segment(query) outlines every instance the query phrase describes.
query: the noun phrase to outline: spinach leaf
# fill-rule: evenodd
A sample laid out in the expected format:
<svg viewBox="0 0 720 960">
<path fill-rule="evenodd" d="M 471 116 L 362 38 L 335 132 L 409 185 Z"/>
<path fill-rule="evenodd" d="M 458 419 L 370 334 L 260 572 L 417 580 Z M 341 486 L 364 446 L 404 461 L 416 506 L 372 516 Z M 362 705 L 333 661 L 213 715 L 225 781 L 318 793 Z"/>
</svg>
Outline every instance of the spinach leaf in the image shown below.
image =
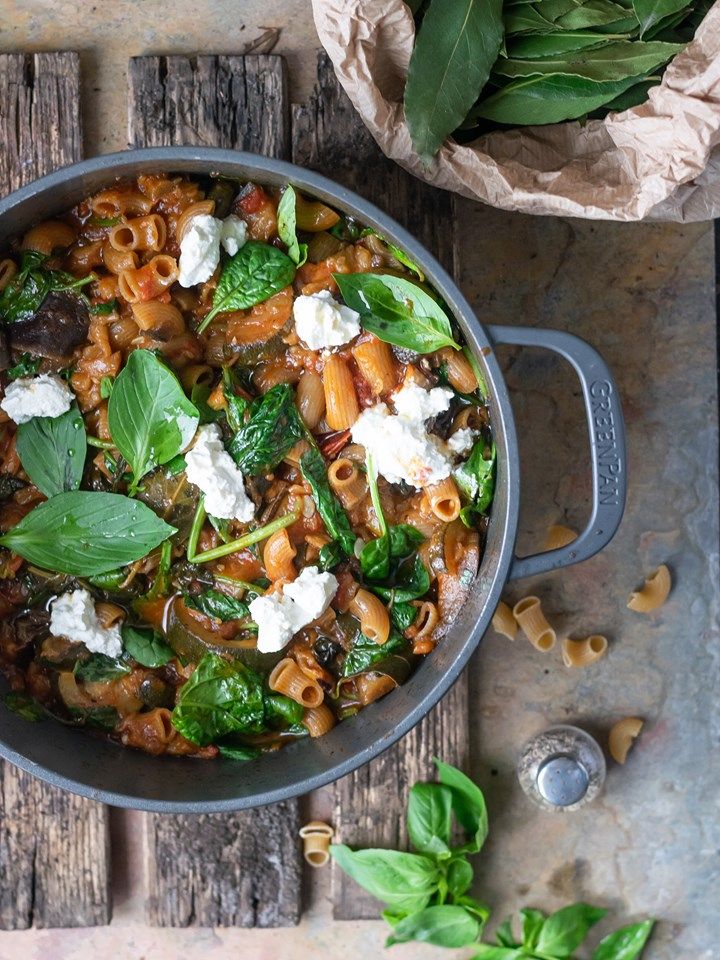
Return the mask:
<svg viewBox="0 0 720 960">
<path fill-rule="evenodd" d="M 486 806 L 482 792 L 477 785 L 459 770 L 434 758 L 440 781 L 445 786 L 451 791 L 452 796 L 451 805 L 456 818 L 470 836 L 472 838 L 456 852 L 478 853 L 488 835 L 488 819 Z"/>
<path fill-rule="evenodd" d="M 265 696 L 265 714 L 268 721 L 274 725 L 279 721 L 281 725 L 292 726 L 301 722 L 304 715 L 304 708 L 299 703 L 284 695 L 276 693 L 267 693 Z"/>
<path fill-rule="evenodd" d="M 249 745 L 245 746 L 226 745 L 221 743 L 217 745 L 221 756 L 229 760 L 240 762 L 245 762 L 257 758 L 261 753 L 261 749 Z"/>
<path fill-rule="evenodd" d="M 182 451 L 192 439 L 198 426 L 199 416 L 197 409 L 186 397 L 177 378 L 153 352 L 140 348 L 130 353 L 127 363 L 116 379 L 108 407 L 108 424 L 113 441 L 134 472 L 130 492 L 135 492 L 141 478 L 154 468 L 169 461 Z"/>
<path fill-rule="evenodd" d="M 356 538 L 344 509 L 330 488 L 327 478 L 327 471 L 324 459 L 318 450 L 313 447 L 301 455 L 300 465 L 303 476 L 310 486 L 316 506 L 329 535 L 340 545 L 347 556 L 353 555 Z"/>
<path fill-rule="evenodd" d="M 216 410 L 209 406 L 207 402 L 211 392 L 211 388 L 205 384 L 198 383 L 193 386 L 190 396 L 191 403 L 197 408 L 200 424 L 214 423 L 223 417 L 223 410 Z"/>
<path fill-rule="evenodd" d="M 398 910 L 415 911 L 423 909 L 427 904 L 436 886 L 440 871 L 432 859 L 424 855 L 388 850 L 374 849 L 354 851 L 342 844 L 333 844 L 330 849 L 331 855 L 335 861 L 347 874 L 372 895 Z"/>
<path fill-rule="evenodd" d="M 241 425 L 227 446 L 229 452 L 244 474 L 253 476 L 271 471 L 278 465 L 293 445 L 305 435 L 304 427 L 295 408 L 293 390 L 288 384 L 278 384 L 252 403 L 250 419 Z"/>
<path fill-rule="evenodd" d="M 64 491 L 77 490 L 81 483 L 87 449 L 85 426 L 77 406 L 74 402 L 68 411 L 57 417 L 36 417 L 25 423 L 18 425 L 16 442 L 18 455 L 26 472 L 35 486 L 48 498 Z"/>
<path fill-rule="evenodd" d="M 90 683 L 113 680 L 121 676 L 128 675 L 131 671 L 130 667 L 120 660 L 98 653 L 93 653 L 89 658 L 77 661 L 73 671 L 79 681 Z"/>
<path fill-rule="evenodd" d="M 213 653 L 207 653 L 202 658 L 195 671 L 181 690 L 179 700 L 172 714 L 172 723 L 185 738 L 200 746 L 205 746 L 231 733 L 256 733 L 265 730 L 265 716 L 262 680 L 256 673 L 238 661 L 231 662 Z"/>
<path fill-rule="evenodd" d="M 420 27 L 410 61 L 404 97 L 406 118 L 415 150 L 426 163 L 430 161 L 448 135 L 462 122 L 488 80 L 492 66 L 500 51 L 503 39 L 502 0 L 459 0 L 450 4 L 445 0 L 431 0 Z"/>
<path fill-rule="evenodd" d="M 278 235 L 288 249 L 288 255 L 297 267 L 303 266 L 307 258 L 307 244 L 298 244 L 296 232 L 296 195 L 293 187 L 289 184 L 285 189 L 278 205 L 277 212 Z"/>
<path fill-rule="evenodd" d="M 90 305 L 89 310 L 91 314 L 96 315 L 105 316 L 110 315 L 118 311 L 119 307 L 119 303 L 117 299 L 113 299 L 109 301 L 96 303 Z"/>
<path fill-rule="evenodd" d="M 578 948 L 585 938 L 591 926 L 603 918 L 607 912 L 605 909 L 593 907 L 582 902 L 564 908 L 549 916 L 545 921 L 539 933 L 536 949 L 538 953 L 551 956 L 568 957 Z"/>
<path fill-rule="evenodd" d="M 187 464 L 185 457 L 181 455 L 177 455 L 167 462 L 165 465 L 167 475 L 173 477 L 178 475 L 186 470 Z"/>
<path fill-rule="evenodd" d="M 246 309 L 266 300 L 293 282 L 296 266 L 289 257 L 271 245 L 250 240 L 246 242 L 234 256 L 229 259 L 222 271 L 214 296 L 212 310 L 203 318 L 197 333 L 201 333 L 219 312 Z"/>
<path fill-rule="evenodd" d="M 452 795 L 449 789 L 437 783 L 416 783 L 411 787 L 407 810 L 407 825 L 408 835 L 413 846 L 419 851 L 432 854 L 443 854 L 449 851 L 451 832 L 452 804 Z"/>
<path fill-rule="evenodd" d="M 44 569 L 86 577 L 104 573 L 142 558 L 177 531 L 158 517 L 142 503 L 117 494 L 86 491 L 75 491 L 58 494 L 36 507 L 13 528 L 0 537 L 0 544 L 23 557 L 31 563 Z"/>
<path fill-rule="evenodd" d="M 390 615 L 393 625 L 401 632 L 407 630 L 414 622 L 418 613 L 418 609 L 411 602 L 393 602 L 390 607 Z"/>
<path fill-rule="evenodd" d="M 68 711 L 74 722 L 79 725 L 83 725 L 107 731 L 112 731 L 116 726 L 120 718 L 117 710 L 112 707 L 69 707 Z"/>
<path fill-rule="evenodd" d="M 143 628 L 127 625 L 123 625 L 121 629 L 122 638 L 125 652 L 139 664 L 146 667 L 155 668 L 162 666 L 170 661 L 175 655 L 173 651 L 165 642 L 158 632 L 151 628 Z"/>
<path fill-rule="evenodd" d="M 468 459 L 457 467 L 453 475 L 459 490 L 466 503 L 459 515 L 466 526 L 473 526 L 476 515 L 485 515 L 494 497 L 496 462 L 496 448 L 494 443 L 488 444 L 482 439 L 475 443 Z"/>
<path fill-rule="evenodd" d="M 461 906 L 448 904 L 429 906 L 406 917 L 400 921 L 386 941 L 386 947 L 411 941 L 418 941 L 445 947 L 460 947 L 476 943 L 480 935 L 481 927 L 478 921 Z"/>
<path fill-rule="evenodd" d="M 651 919 L 642 922 L 626 926 L 605 937 L 600 943 L 593 954 L 592 960 L 636 960 L 640 955 L 651 933 L 655 921 Z"/>
<path fill-rule="evenodd" d="M 461 349 L 453 339 L 450 321 L 441 306 L 419 286 L 405 279 L 391 275 L 365 273 L 361 274 L 332 274 L 347 305 L 359 313 L 362 326 L 386 342 L 421 353 L 433 352 L 445 346 Z"/>
<path fill-rule="evenodd" d="M 397 631 L 391 631 L 389 638 L 385 643 L 380 645 L 364 636 L 359 630 L 353 639 L 351 647 L 345 656 L 342 669 L 342 677 L 354 676 L 367 670 L 374 665 L 380 663 L 391 655 L 407 650 L 407 642 Z"/>
<path fill-rule="evenodd" d="M 0 321 L 13 322 L 30 318 L 37 312 L 48 293 L 66 291 L 79 292 L 81 288 L 96 279 L 95 273 L 78 279 L 63 271 L 47 269 L 43 265 L 48 256 L 35 251 L 25 251 L 22 256 L 19 270 L 0 294 Z"/>
<path fill-rule="evenodd" d="M 38 722 L 46 719 L 47 715 L 44 709 L 38 702 L 28 695 L 23 693 L 11 692 L 5 695 L 3 701 L 6 707 L 26 720 L 32 722 Z"/>
<path fill-rule="evenodd" d="M 242 620 L 250 617 L 249 608 L 247 604 L 215 589 L 210 589 L 196 595 L 184 594 L 183 599 L 186 605 L 201 612 L 207 616 L 223 622 L 234 620 Z"/>
<path fill-rule="evenodd" d="M 480 102 L 473 110 L 476 116 L 499 123 L 511 125 L 530 125 L 555 123 L 570 119 L 575 119 L 603 106 L 635 84 L 636 78 L 614 81 L 599 82 L 576 76 L 549 75 L 531 77 L 513 81 Z"/>
<path fill-rule="evenodd" d="M 7 370 L 8 377 L 12 380 L 22 378 L 30 377 L 36 374 L 43 358 L 39 357 L 33 357 L 28 353 L 23 353 L 17 362 Z"/>
<path fill-rule="evenodd" d="M 341 543 L 337 541 L 332 541 L 322 547 L 319 553 L 318 561 L 318 565 L 321 571 L 327 571 L 332 569 L 345 559 L 347 555 Z"/>
<path fill-rule="evenodd" d="M 425 595 L 430 588 L 430 576 L 423 562 L 419 556 L 415 556 L 412 566 L 401 567 L 395 577 L 395 582 L 393 586 L 371 585 L 372 590 L 388 602 L 392 602 L 393 606 L 411 601 Z"/>
<path fill-rule="evenodd" d="M 616 81 L 634 78 L 653 71 L 664 64 L 682 49 L 683 45 L 656 41 L 645 42 L 635 41 L 619 41 L 610 43 L 596 49 L 579 51 L 573 54 L 547 57 L 537 60 L 524 59 L 520 60 L 506 59 L 498 63 L 496 70 L 501 75 L 512 78 L 545 75 L 577 76 L 597 81 Z"/>
</svg>

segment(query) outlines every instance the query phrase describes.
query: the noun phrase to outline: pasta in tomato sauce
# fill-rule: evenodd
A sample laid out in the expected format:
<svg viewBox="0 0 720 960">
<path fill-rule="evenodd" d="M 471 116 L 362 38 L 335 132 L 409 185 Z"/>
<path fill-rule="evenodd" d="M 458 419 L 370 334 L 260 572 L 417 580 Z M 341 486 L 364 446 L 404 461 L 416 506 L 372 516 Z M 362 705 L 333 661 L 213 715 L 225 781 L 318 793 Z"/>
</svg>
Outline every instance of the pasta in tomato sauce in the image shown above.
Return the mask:
<svg viewBox="0 0 720 960">
<path fill-rule="evenodd" d="M 117 182 L 16 239 L 0 260 L 0 665 L 9 689 L 4 703 L 30 720 L 55 719 L 149 754 L 246 761 L 294 740 L 322 735 L 401 684 L 444 637 L 466 597 L 481 558 L 494 492 L 495 449 L 481 373 L 440 298 L 408 256 L 373 230 L 296 190 L 215 178 L 147 174 Z"/>
</svg>

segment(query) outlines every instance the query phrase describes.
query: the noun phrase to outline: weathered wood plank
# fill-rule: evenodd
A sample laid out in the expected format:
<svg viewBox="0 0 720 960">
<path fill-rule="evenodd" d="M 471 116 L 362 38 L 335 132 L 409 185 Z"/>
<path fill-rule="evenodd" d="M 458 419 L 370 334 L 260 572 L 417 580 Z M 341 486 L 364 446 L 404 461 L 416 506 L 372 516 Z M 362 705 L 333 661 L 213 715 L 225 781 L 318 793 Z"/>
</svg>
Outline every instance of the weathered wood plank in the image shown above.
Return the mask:
<svg viewBox="0 0 720 960">
<path fill-rule="evenodd" d="M 147 816 L 145 833 L 149 886 L 147 914 L 150 924 L 161 926 L 210 926 L 271 927 L 297 924 L 300 912 L 301 863 L 298 840 L 299 814 L 296 801 L 242 813 L 212 816 Z M 287 156 L 289 141 L 289 108 L 284 60 L 276 56 L 252 55 L 244 57 L 142 57 L 130 61 L 129 140 L 136 146 L 182 144 L 198 144 L 244 149 L 278 157 Z"/>
<path fill-rule="evenodd" d="M 271 55 L 240 56 L 166 56 L 131 58 L 129 66 L 129 142 L 136 147 L 176 144 L 214 146 L 246 150 L 272 156 L 285 157 L 289 154 L 289 103 L 287 95 L 287 76 L 284 59 Z"/>
<path fill-rule="evenodd" d="M 335 79 L 329 60 L 321 53 L 318 66 L 318 83 L 310 104 L 293 108 L 293 161 L 313 167 L 352 188 L 386 210 L 432 250 L 449 270 L 453 267 L 453 216 L 451 196 L 419 182 L 383 156 Z M 469 758 L 467 679 L 464 675 L 436 709 L 396 746 L 377 759 L 336 784 L 334 825 L 341 840 L 359 846 L 404 847 L 407 842 L 404 819 L 407 789 L 417 779 L 433 779 L 432 757 L 436 755 L 457 766 L 466 766 Z M 334 915 L 336 919 L 378 918 L 378 903 L 337 869 L 333 875 Z"/>
<path fill-rule="evenodd" d="M 0 764 L 0 929 L 23 929 L 29 927 L 66 927 L 108 924 L 111 912 L 109 881 L 109 837 L 107 809 L 100 805 L 57 790 L 6 764 Z M 33 55 L 1 54 L 0 62 L 0 194 L 4 194 L 45 173 L 82 158 L 82 136 L 79 109 L 79 61 L 77 53 L 46 53 Z"/>
</svg>

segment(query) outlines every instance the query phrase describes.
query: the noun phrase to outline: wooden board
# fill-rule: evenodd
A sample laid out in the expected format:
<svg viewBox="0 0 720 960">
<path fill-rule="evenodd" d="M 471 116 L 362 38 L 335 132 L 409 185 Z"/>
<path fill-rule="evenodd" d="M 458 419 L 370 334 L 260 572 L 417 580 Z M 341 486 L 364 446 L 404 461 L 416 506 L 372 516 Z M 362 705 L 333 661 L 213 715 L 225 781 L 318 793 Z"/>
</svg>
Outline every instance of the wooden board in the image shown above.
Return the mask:
<svg viewBox="0 0 720 960">
<path fill-rule="evenodd" d="M 299 922 L 301 866 L 298 837 L 299 815 L 297 802 L 293 801 L 267 808 L 234 814 L 207 816 L 149 816 L 145 819 L 149 890 L 147 914 L 149 923 L 160 926 L 287 926 Z M 275 56 L 251 55 L 244 57 L 143 57 L 130 60 L 129 139 L 135 146 L 189 144 L 245 149 L 278 157 L 287 156 L 289 137 L 289 107 L 284 60 Z"/>
<path fill-rule="evenodd" d="M 7 764 L 0 764 L 0 929 L 16 930 L 31 927 L 68 927 L 107 924 L 110 918 L 108 813 L 105 807 L 50 787 Z M 32 55 L 0 55 L 0 194 L 5 194 L 35 178 L 81 158 L 82 131 L 79 110 L 79 59 L 76 53 L 49 53 Z"/>
<path fill-rule="evenodd" d="M 321 53 L 318 65 L 318 84 L 309 105 L 293 107 L 293 161 L 314 168 L 356 190 L 401 222 L 452 271 L 454 256 L 452 195 L 433 189 L 410 176 L 382 155 L 335 79 L 328 57 Z M 402 847 L 407 845 L 404 817 L 407 789 L 416 780 L 433 779 L 433 755 L 464 768 L 469 761 L 468 705 L 467 679 L 464 674 L 435 710 L 394 748 L 336 784 L 334 825 L 339 839 L 357 846 Z M 335 919 L 377 919 L 379 904 L 337 869 L 332 876 Z"/>
</svg>

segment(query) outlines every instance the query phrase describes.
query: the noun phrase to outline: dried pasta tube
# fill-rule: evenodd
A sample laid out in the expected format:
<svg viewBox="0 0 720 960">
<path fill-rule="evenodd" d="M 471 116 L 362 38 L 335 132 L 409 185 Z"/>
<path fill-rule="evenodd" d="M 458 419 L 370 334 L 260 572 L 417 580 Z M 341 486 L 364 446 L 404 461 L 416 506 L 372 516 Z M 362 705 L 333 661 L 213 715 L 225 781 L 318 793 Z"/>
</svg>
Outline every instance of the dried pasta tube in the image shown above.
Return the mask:
<svg viewBox="0 0 720 960">
<path fill-rule="evenodd" d="M 535 648 L 542 652 L 549 652 L 556 643 L 556 633 L 544 616 L 539 598 L 535 596 L 529 596 L 516 603 L 512 611 L 513 615 L 530 642 Z"/>
<path fill-rule="evenodd" d="M 284 658 L 273 669 L 268 678 L 268 684 L 271 690 L 284 694 L 307 708 L 317 708 L 321 705 L 324 698 L 323 690 L 317 682 L 312 680 L 305 675 L 291 658 Z"/>
<path fill-rule="evenodd" d="M 321 737 L 330 731 L 336 725 L 336 719 L 331 709 L 325 703 L 321 703 L 317 706 L 306 709 L 302 722 L 311 738 Z"/>
<path fill-rule="evenodd" d="M 303 855 L 306 862 L 313 868 L 319 868 L 326 865 L 330 859 L 329 847 L 334 834 L 332 827 L 321 821 L 312 821 L 301 828 L 299 834 L 303 841 Z"/>
<path fill-rule="evenodd" d="M 494 630 L 512 641 L 515 639 L 518 628 L 518 623 L 515 618 L 511 609 L 505 602 L 500 600 L 492 619 L 492 625 Z"/>
<path fill-rule="evenodd" d="M 326 406 L 326 420 L 331 430 L 344 430 L 352 427 L 359 415 L 359 407 L 352 375 L 344 359 L 340 355 L 334 354 L 327 359 L 323 371 L 323 383 Z"/>
<path fill-rule="evenodd" d="M 670 572 L 667 566 L 662 564 L 646 580 L 642 589 L 631 594 L 627 607 L 635 612 L 650 613 L 662 606 L 666 601 L 672 586 L 672 582 Z"/>
<path fill-rule="evenodd" d="M 638 718 L 626 717 L 614 724 L 609 733 L 608 742 L 608 748 L 611 755 L 616 762 L 624 764 L 630 749 L 644 726 L 644 721 Z"/>
<path fill-rule="evenodd" d="M 607 638 L 601 635 L 592 635 L 586 638 L 578 640 L 573 640 L 569 638 L 564 638 L 561 645 L 563 661 L 566 667 L 571 668 L 584 667 L 596 662 L 604 656 L 607 651 L 608 643 Z"/>
<path fill-rule="evenodd" d="M 548 528 L 545 544 L 545 549 L 549 551 L 560 548 L 569 544 L 577 539 L 577 533 L 569 527 L 555 523 Z"/>
</svg>

